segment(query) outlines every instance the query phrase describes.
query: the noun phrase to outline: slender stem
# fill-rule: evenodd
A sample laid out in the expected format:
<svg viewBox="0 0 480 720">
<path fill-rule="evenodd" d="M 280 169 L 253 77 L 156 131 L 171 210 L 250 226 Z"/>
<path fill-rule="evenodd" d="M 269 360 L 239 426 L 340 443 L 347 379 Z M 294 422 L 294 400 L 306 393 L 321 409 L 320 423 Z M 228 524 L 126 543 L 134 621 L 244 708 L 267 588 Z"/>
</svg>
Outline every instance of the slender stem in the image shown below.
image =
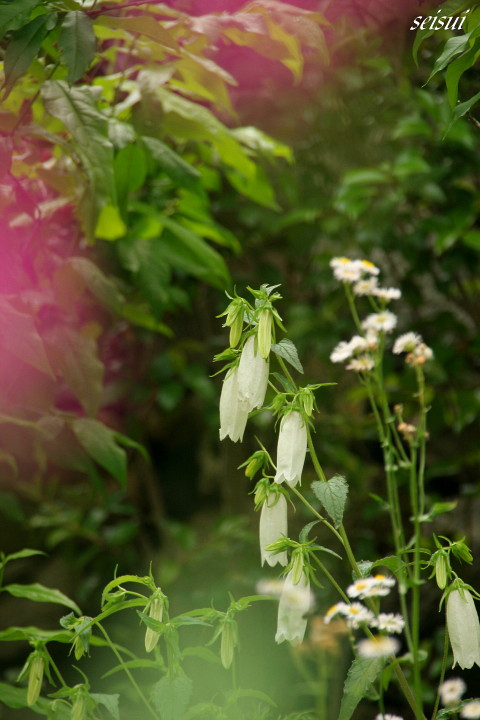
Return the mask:
<svg viewBox="0 0 480 720">
<path fill-rule="evenodd" d="M 415 692 L 417 699 L 419 712 L 421 711 L 422 705 L 422 689 L 419 658 L 419 630 L 420 608 L 420 552 L 421 530 L 419 518 L 419 506 L 417 490 L 417 485 L 416 466 L 417 462 L 416 449 L 412 446 L 412 459 L 410 477 L 410 491 L 414 528 L 414 552 L 413 575 L 411 616 L 411 623 L 413 647 L 413 676 Z"/>
<path fill-rule="evenodd" d="M 55 672 L 62 686 L 67 687 L 67 685 L 62 676 L 57 666 L 48 650 L 46 646 L 44 646 L 44 650 L 48 657 L 49 661 L 49 663 Z"/>
<path fill-rule="evenodd" d="M 311 555 L 315 561 L 320 569 L 326 576 L 342 598 L 347 604 L 351 604 L 351 601 L 343 590 L 328 570 L 315 554 Z"/>
<path fill-rule="evenodd" d="M 313 444 L 313 440 L 312 440 L 310 428 L 307 427 L 307 431 L 308 445 L 310 452 L 311 458 L 316 472 L 319 478 L 323 482 L 327 482 L 327 479 L 322 467 L 321 466 Z"/>
<path fill-rule="evenodd" d="M 361 324 L 356 307 L 354 297 L 350 285 L 347 283 L 343 283 L 348 303 L 357 329 L 362 333 L 362 328 Z"/>
<path fill-rule="evenodd" d="M 416 699 L 411 690 L 403 671 L 398 663 L 395 666 L 394 671 L 398 682 L 403 692 L 405 697 L 416 717 L 418 717 L 422 720 L 426 720 L 425 715 L 422 713 L 418 714 Z"/>
<path fill-rule="evenodd" d="M 438 688 L 431 720 L 435 720 L 437 714 L 440 698 L 440 687 L 444 680 L 446 669 L 449 645 L 449 639 L 447 629 L 445 628 L 444 648 L 443 652 L 441 669 Z"/>
<path fill-rule="evenodd" d="M 132 675 L 129 669 L 125 664 L 117 649 L 104 628 L 99 622 L 95 622 L 95 625 L 99 628 L 116 657 L 120 665 L 124 671 L 144 704 L 152 717 L 156 720 L 158 720 L 158 717 Z"/>
<path fill-rule="evenodd" d="M 328 520 L 318 513 L 318 512 L 298 490 L 296 487 L 292 487 L 291 489 L 309 510 L 339 539 L 343 545 L 343 539 L 341 535 L 331 524 Z"/>
</svg>

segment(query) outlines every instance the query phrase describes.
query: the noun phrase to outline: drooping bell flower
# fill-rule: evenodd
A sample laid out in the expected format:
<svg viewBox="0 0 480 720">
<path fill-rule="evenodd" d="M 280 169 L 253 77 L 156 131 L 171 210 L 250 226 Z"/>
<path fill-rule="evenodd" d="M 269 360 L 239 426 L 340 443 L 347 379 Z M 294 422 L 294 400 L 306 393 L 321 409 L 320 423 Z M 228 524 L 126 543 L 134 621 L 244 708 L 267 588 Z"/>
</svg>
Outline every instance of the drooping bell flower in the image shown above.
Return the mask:
<svg viewBox="0 0 480 720">
<path fill-rule="evenodd" d="M 272 567 L 278 563 L 285 567 L 288 561 L 286 551 L 278 553 L 266 550 L 266 546 L 270 545 L 283 537 L 287 537 L 287 503 L 285 497 L 282 493 L 276 493 L 270 492 L 268 496 L 265 500 L 261 510 L 259 531 L 261 558 L 262 567 L 265 561 Z"/>
<path fill-rule="evenodd" d="M 448 594 L 446 611 L 447 627 L 454 658 L 453 668 L 457 663 L 462 669 L 471 668 L 475 663 L 480 666 L 480 624 L 474 601 L 469 591 L 465 587 L 458 589 L 454 589 Z"/>
<path fill-rule="evenodd" d="M 301 414 L 297 411 L 292 411 L 285 415 L 281 422 L 277 448 L 277 469 L 275 477 L 275 482 L 280 483 L 284 482 L 293 487 L 300 482 L 306 454 L 308 438 L 306 424 Z"/>
<path fill-rule="evenodd" d="M 310 581 L 307 575 L 303 572 L 298 583 L 294 585 L 293 578 L 293 571 L 290 571 L 286 576 L 280 598 L 277 623 L 277 630 L 275 638 L 276 642 L 280 643 L 286 640 L 292 644 L 297 645 L 303 641 L 307 623 L 306 613 L 309 611 L 312 605 L 312 594 L 310 588 Z"/>
<path fill-rule="evenodd" d="M 219 433 L 221 441 L 228 436 L 233 442 L 242 441 L 248 417 L 249 410 L 246 402 L 240 399 L 238 388 L 238 376 L 239 370 L 238 366 L 229 372 L 223 382 L 222 390 L 220 400 L 220 428 Z"/>
<path fill-rule="evenodd" d="M 259 349 L 255 347 L 255 336 L 251 335 L 247 340 L 243 348 L 238 368 L 238 392 L 240 400 L 246 403 L 249 412 L 256 408 L 261 408 L 263 404 L 267 388 L 269 375 L 269 360 L 262 358 Z"/>
</svg>

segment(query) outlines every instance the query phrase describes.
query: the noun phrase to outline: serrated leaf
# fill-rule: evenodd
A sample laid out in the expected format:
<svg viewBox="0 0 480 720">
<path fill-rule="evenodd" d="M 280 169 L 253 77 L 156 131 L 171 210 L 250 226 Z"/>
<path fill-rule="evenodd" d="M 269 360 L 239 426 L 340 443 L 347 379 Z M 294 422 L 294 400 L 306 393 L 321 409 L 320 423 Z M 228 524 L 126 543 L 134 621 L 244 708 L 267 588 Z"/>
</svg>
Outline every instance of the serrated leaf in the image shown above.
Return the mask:
<svg viewBox="0 0 480 720">
<path fill-rule="evenodd" d="M 318 481 L 313 482 L 311 487 L 315 495 L 325 509 L 337 528 L 342 524 L 345 505 L 348 493 L 348 485 L 346 479 L 340 475 L 336 475 L 326 482 Z"/>
<path fill-rule="evenodd" d="M 26 72 L 36 56 L 47 33 L 55 26 L 57 18 L 57 13 L 46 13 L 35 18 L 18 30 L 9 43 L 5 52 L 4 66 L 5 76 L 5 82 L 7 89 L 7 94 L 17 80 Z"/>
<path fill-rule="evenodd" d="M 117 444 L 114 431 L 109 428 L 99 421 L 89 418 L 78 418 L 72 422 L 72 428 L 79 442 L 89 455 L 102 467 L 106 470 L 125 487 L 127 479 L 127 463 L 126 452 Z"/>
<path fill-rule="evenodd" d="M 100 704 L 104 706 L 112 716 L 116 720 L 120 720 L 119 709 L 119 694 L 108 694 L 90 693 L 90 697 L 98 704 Z"/>
<path fill-rule="evenodd" d="M 18 311 L 5 298 L 0 298 L 0 343 L 3 347 L 8 348 L 11 353 L 25 363 L 53 377 L 53 373 L 48 359 L 42 339 L 37 331 L 33 317 Z"/>
<path fill-rule="evenodd" d="M 38 583 L 28 585 L 14 584 L 7 585 L 1 589 L 6 592 L 15 597 L 24 598 L 36 602 L 48 602 L 62 605 L 70 608 L 81 615 L 80 609 L 76 603 L 60 591 L 56 589 L 46 587 Z"/>
<path fill-rule="evenodd" d="M 151 697 L 153 703 L 160 715 L 160 720 L 182 720 L 189 703 L 190 697 L 192 690 L 192 681 L 187 677 L 182 675 L 175 677 L 164 677 L 153 686 Z"/>
<path fill-rule="evenodd" d="M 293 342 L 287 338 L 284 338 L 278 343 L 272 345 L 271 348 L 272 351 L 291 365 L 299 372 L 303 374 L 304 371 L 299 359 L 297 350 Z"/>
<path fill-rule="evenodd" d="M 83 11 L 74 11 L 66 13 L 62 23 L 60 34 L 58 40 L 58 46 L 62 53 L 68 69 L 67 79 L 69 83 L 74 83 L 85 73 L 94 57 L 96 46 L 96 40 L 91 20 Z"/>
<path fill-rule="evenodd" d="M 360 700 L 365 696 L 373 682 L 375 681 L 382 669 L 385 662 L 384 658 L 366 658 L 356 657 L 353 661 L 344 684 L 344 693 L 342 699 L 338 720 L 350 720 Z"/>
</svg>

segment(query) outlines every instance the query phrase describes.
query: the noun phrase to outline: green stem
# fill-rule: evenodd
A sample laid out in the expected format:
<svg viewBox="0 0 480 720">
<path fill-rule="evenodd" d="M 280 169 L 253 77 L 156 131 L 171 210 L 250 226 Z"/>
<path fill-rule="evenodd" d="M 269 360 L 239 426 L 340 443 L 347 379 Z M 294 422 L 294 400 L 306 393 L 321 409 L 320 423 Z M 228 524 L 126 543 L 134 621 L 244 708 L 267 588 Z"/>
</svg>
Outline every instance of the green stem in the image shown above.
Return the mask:
<svg viewBox="0 0 480 720">
<path fill-rule="evenodd" d="M 418 704 L 418 712 L 417 717 L 421 717 L 422 703 L 422 689 L 419 658 L 419 631 L 420 609 L 420 552 L 421 530 L 419 518 L 418 488 L 417 484 L 416 467 L 417 462 L 416 449 L 412 447 L 411 467 L 410 478 L 410 490 L 411 504 L 414 527 L 414 552 L 413 575 L 411 616 L 411 624 L 413 647 L 413 676 L 415 692 Z"/>
<path fill-rule="evenodd" d="M 350 605 L 351 601 L 343 590 L 331 574 L 315 554 L 311 554 L 320 569 L 325 575 L 329 580 L 334 587 L 345 602 Z"/>
<path fill-rule="evenodd" d="M 440 700 L 440 687 L 444 680 L 446 669 L 449 645 L 449 639 L 447 629 L 445 628 L 444 648 L 443 653 L 441 669 L 438 688 L 431 720 L 436 720 L 436 717 Z"/>
<path fill-rule="evenodd" d="M 339 539 L 343 545 L 343 540 L 341 535 L 333 526 L 328 520 L 318 513 L 318 512 L 308 501 L 297 489 L 296 487 L 292 487 L 291 489 L 309 510 Z"/>
<path fill-rule="evenodd" d="M 107 632 L 99 622 L 95 622 L 95 625 L 99 628 L 116 657 L 120 665 L 126 674 L 137 693 L 152 717 L 156 720 L 158 720 L 158 717 L 132 675 L 129 669 L 125 664 L 122 658 L 114 644 L 111 640 Z"/>
<path fill-rule="evenodd" d="M 350 285 L 347 283 L 343 283 L 347 299 L 356 327 L 359 332 L 363 334 L 363 330 L 361 324 L 356 307 L 355 302 L 354 296 L 351 289 Z"/>
<path fill-rule="evenodd" d="M 67 687 L 68 687 L 61 674 L 58 668 L 50 654 L 46 646 L 44 646 L 44 650 L 48 657 L 49 661 L 49 663 L 53 669 L 60 682 L 62 686 Z"/>
</svg>

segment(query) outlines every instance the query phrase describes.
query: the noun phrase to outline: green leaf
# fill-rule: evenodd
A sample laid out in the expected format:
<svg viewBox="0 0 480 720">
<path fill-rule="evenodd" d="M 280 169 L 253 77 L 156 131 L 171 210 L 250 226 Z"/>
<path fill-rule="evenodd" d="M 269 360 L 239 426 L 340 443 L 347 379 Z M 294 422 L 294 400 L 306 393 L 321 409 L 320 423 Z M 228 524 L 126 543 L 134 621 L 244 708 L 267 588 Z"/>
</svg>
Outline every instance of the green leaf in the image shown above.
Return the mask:
<svg viewBox="0 0 480 720">
<path fill-rule="evenodd" d="M 204 240 L 189 230 L 170 218 L 163 218 L 164 230 L 157 244 L 156 251 L 172 266 L 201 279 L 213 286 L 223 290 L 231 283 L 227 267 L 221 255 L 207 244 Z"/>
<path fill-rule="evenodd" d="M 115 432 L 100 422 L 96 420 L 88 418 L 78 418 L 72 422 L 72 428 L 80 444 L 93 459 L 116 479 L 117 479 L 124 488 L 127 480 L 127 463 L 126 452 L 118 446 L 115 437 Z"/>
<path fill-rule="evenodd" d="M 321 521 L 318 520 L 314 520 L 309 523 L 303 527 L 299 534 L 299 543 L 303 543 L 307 542 L 308 538 L 308 535 L 311 529 L 319 522 Z"/>
<path fill-rule="evenodd" d="M 318 481 L 313 482 L 311 487 L 315 495 L 327 512 L 337 528 L 341 525 L 348 492 L 348 485 L 346 479 L 340 475 L 336 475 L 326 482 Z"/>
<path fill-rule="evenodd" d="M 120 720 L 119 709 L 119 694 L 108 694 L 90 693 L 90 697 L 98 704 L 100 704 L 104 706 L 112 716 L 116 720 Z"/>
<path fill-rule="evenodd" d="M 104 367 L 98 356 L 98 350 L 96 341 L 65 325 L 58 324 L 48 332 L 45 338 L 47 345 L 49 357 L 52 365 L 63 377 L 65 381 L 85 410 L 88 415 L 93 416 L 97 414 L 103 390 L 103 383 Z"/>
<path fill-rule="evenodd" d="M 12 354 L 23 362 L 53 377 L 53 373 L 41 338 L 36 329 L 33 317 L 18 311 L 4 298 L 0 296 L 0 344 L 9 350 Z"/>
<path fill-rule="evenodd" d="M 449 62 L 457 55 L 465 49 L 469 47 L 469 43 L 471 32 L 469 33 L 458 36 L 451 37 L 445 44 L 444 50 L 436 60 L 433 68 L 426 82 L 426 84 L 439 72 L 444 69 Z"/>
<path fill-rule="evenodd" d="M 118 199 L 121 207 L 127 201 L 130 193 L 141 188 L 145 180 L 147 172 L 147 166 L 145 152 L 142 146 L 136 143 L 129 143 L 119 150 L 114 160 L 115 179 Z"/>
<path fill-rule="evenodd" d="M 92 294 L 106 307 L 115 312 L 120 312 L 124 301 L 123 297 L 117 288 L 113 280 L 106 276 L 95 263 L 88 259 L 83 257 L 69 257 L 55 274 L 55 279 L 56 291 L 59 284 L 61 287 L 60 292 L 66 295 L 72 281 L 72 274 L 75 279 L 79 279 Z"/>
<path fill-rule="evenodd" d="M 16 641 L 35 639 L 47 642 L 52 641 L 67 643 L 72 642 L 72 634 L 64 631 L 54 630 L 56 631 L 50 631 L 32 626 L 22 627 L 12 626 L 0 632 L 0 641 Z"/>
<path fill-rule="evenodd" d="M 384 658 L 366 658 L 356 657 L 353 662 L 348 672 L 344 687 L 344 693 L 342 699 L 338 720 L 350 720 L 360 700 L 365 696 L 373 682 L 374 682 L 381 671 L 385 662 Z"/>
<path fill-rule="evenodd" d="M 23 75 L 28 69 L 38 52 L 44 39 L 49 31 L 55 26 L 57 18 L 57 13 L 46 13 L 48 14 L 39 15 L 17 31 L 9 43 L 6 50 L 4 62 L 5 80 L 5 84 L 7 88 L 7 94 L 17 79 Z"/>
<path fill-rule="evenodd" d="M 478 92 L 468 100 L 464 102 L 459 104 L 454 108 L 451 119 L 445 131 L 444 136 L 445 137 L 447 136 L 454 123 L 461 117 L 471 110 L 471 109 L 480 99 L 480 92 Z"/>
<path fill-rule="evenodd" d="M 200 178 L 200 173 L 173 150 L 168 146 L 156 138 L 144 136 L 143 142 L 154 160 L 177 187 L 183 187 L 197 193 L 201 187 Z"/>
<path fill-rule="evenodd" d="M 37 602 L 46 602 L 59 604 L 70 608 L 81 615 L 81 610 L 74 601 L 70 599 L 59 590 L 48 588 L 38 583 L 35 583 L 30 585 L 10 584 L 1 589 L 16 597 L 28 599 Z"/>
<path fill-rule="evenodd" d="M 62 53 L 68 69 L 67 79 L 69 83 L 74 83 L 85 73 L 94 57 L 96 46 L 96 40 L 91 20 L 83 11 L 74 11 L 66 13 L 61 26 L 60 34 L 58 40 L 58 46 Z"/>
<path fill-rule="evenodd" d="M 38 555 L 46 555 L 46 553 L 42 551 L 37 550 L 33 549 L 26 548 L 22 549 L 22 550 L 6 556 L 1 564 L 5 565 L 9 562 L 13 560 L 21 559 Z"/>
<path fill-rule="evenodd" d="M 458 96 L 458 86 L 460 78 L 465 71 L 474 65 L 480 53 L 479 47 L 480 43 L 476 42 L 473 46 L 457 58 L 448 66 L 445 77 L 446 82 L 448 99 L 451 107 L 454 108 L 457 102 Z"/>
<path fill-rule="evenodd" d="M 304 371 L 299 359 L 297 350 L 293 342 L 287 338 L 283 338 L 279 343 L 272 344 L 271 349 L 272 351 L 291 365 L 299 372 L 303 373 Z"/>
<path fill-rule="evenodd" d="M 127 227 L 121 217 L 119 207 L 109 204 L 105 204 L 101 209 L 96 224 L 94 233 L 97 238 L 110 241 L 116 240 L 124 236 L 127 231 Z"/>
<path fill-rule="evenodd" d="M 5 2 L 0 3 L 0 40 L 9 31 L 13 29 L 17 29 L 23 25 L 31 10 L 39 4 L 41 0 L 8 0 Z"/>
<path fill-rule="evenodd" d="M 160 720 L 182 720 L 189 703 L 190 697 L 192 690 L 192 683 L 190 679 L 182 674 L 176 677 L 171 677 L 167 676 L 163 678 L 153 686 L 151 697 L 153 703 L 160 715 Z"/>
</svg>

